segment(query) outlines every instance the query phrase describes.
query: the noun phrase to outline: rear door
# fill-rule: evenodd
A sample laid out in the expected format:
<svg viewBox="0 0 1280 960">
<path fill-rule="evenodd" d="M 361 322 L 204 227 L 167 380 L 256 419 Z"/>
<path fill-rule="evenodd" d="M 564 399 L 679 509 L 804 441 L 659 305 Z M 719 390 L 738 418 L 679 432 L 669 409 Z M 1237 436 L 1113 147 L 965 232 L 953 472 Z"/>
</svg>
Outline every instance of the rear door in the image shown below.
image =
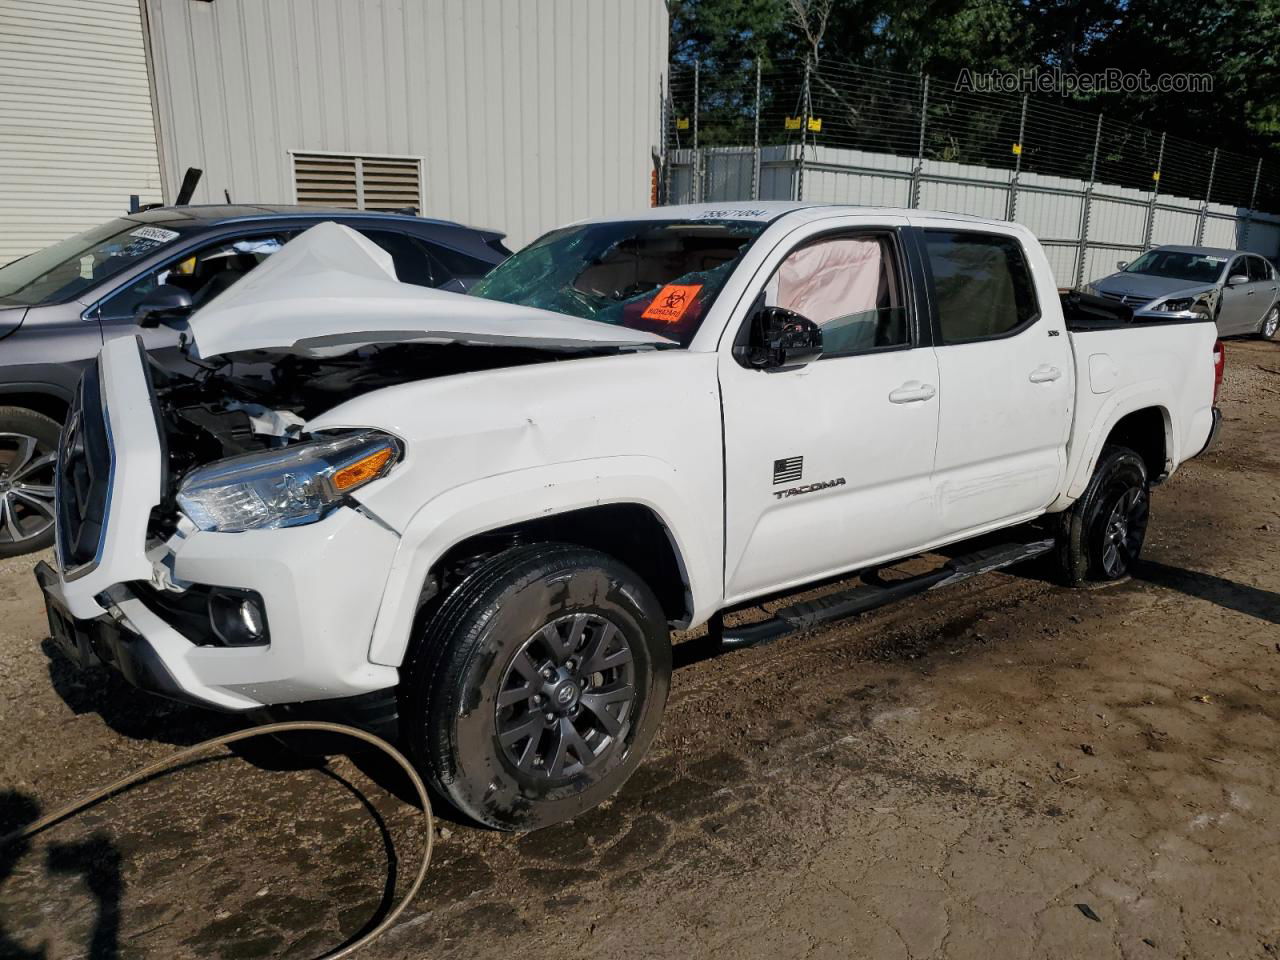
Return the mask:
<svg viewBox="0 0 1280 960">
<path fill-rule="evenodd" d="M 946 537 L 956 538 L 1037 514 L 1056 497 L 1066 468 L 1066 448 L 1074 399 L 1074 361 L 1056 296 L 1050 267 L 1038 245 L 1015 232 L 992 227 L 968 228 L 944 221 L 923 221 L 916 236 L 928 277 L 939 385 L 940 422 L 933 481 L 940 526 Z"/>
<path fill-rule="evenodd" d="M 919 281 L 908 269 L 901 217 L 867 226 L 861 218 L 839 217 L 808 224 L 791 234 L 761 266 L 755 301 L 742 307 L 730 326 L 731 339 L 741 345 L 754 311 L 764 305 L 786 307 L 818 323 L 824 331 L 824 356 L 798 369 L 756 370 L 726 343 L 721 347 L 719 366 L 725 435 L 726 541 L 726 595 L 734 601 L 911 552 L 937 534 L 930 480 L 938 423 L 937 370 L 928 327 L 918 306 Z"/>
<path fill-rule="evenodd" d="M 1248 260 L 1250 283 L 1250 295 L 1249 299 L 1253 321 L 1247 332 L 1257 332 L 1261 326 L 1263 319 L 1271 310 L 1276 301 L 1277 293 L 1277 282 L 1271 265 L 1261 256 L 1251 255 Z"/>
<path fill-rule="evenodd" d="M 1232 335 L 1250 332 L 1256 321 L 1256 305 L 1258 298 L 1253 282 L 1249 277 L 1249 256 L 1241 255 L 1233 259 L 1225 277 L 1217 320 L 1219 334 Z M 1243 282 L 1230 284 L 1232 277 L 1242 278 Z"/>
</svg>

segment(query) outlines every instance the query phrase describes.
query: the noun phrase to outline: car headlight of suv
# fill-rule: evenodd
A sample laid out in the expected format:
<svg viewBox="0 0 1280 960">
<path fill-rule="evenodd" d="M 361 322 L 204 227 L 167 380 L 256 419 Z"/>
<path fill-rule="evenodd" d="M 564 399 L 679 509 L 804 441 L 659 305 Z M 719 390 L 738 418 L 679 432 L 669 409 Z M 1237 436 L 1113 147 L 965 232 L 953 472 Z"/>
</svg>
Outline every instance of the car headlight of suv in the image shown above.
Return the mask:
<svg viewBox="0 0 1280 960">
<path fill-rule="evenodd" d="M 202 531 L 236 532 L 296 526 L 318 521 L 346 500 L 350 493 L 386 475 L 402 457 L 402 446 L 394 437 L 375 431 L 360 431 L 317 439 L 270 451 L 224 459 L 196 469 L 185 477 L 176 496 L 179 508 Z"/>
</svg>

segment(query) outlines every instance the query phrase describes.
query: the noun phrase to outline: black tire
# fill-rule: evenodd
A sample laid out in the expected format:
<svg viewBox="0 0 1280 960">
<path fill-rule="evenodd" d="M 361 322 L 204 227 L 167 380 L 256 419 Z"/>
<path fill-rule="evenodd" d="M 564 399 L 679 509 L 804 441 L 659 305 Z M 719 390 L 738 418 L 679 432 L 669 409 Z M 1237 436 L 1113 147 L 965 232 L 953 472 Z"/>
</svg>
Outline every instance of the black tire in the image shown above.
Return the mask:
<svg viewBox="0 0 1280 960">
<path fill-rule="evenodd" d="M 13 557 L 45 549 L 54 543 L 52 487 L 56 451 L 61 428 L 57 422 L 47 416 L 24 408 L 0 406 L 0 558 Z"/>
<path fill-rule="evenodd" d="M 401 679 L 401 728 L 409 750 L 433 786 L 462 812 L 480 822 L 503 830 L 531 830 L 571 819 L 614 795 L 637 767 L 659 728 L 670 684 L 671 648 L 664 612 L 650 588 L 628 567 L 600 552 L 566 544 L 546 543 L 514 548 L 487 561 L 452 592 L 413 641 Z"/>
<path fill-rule="evenodd" d="M 1108 446 L 1103 449 L 1088 487 L 1072 507 L 1061 515 L 1057 546 L 1059 563 L 1069 584 L 1076 585 L 1089 580 L 1104 581 L 1117 580 L 1127 576 L 1140 555 L 1149 519 L 1150 491 L 1145 463 L 1137 453 L 1125 447 Z"/>
</svg>

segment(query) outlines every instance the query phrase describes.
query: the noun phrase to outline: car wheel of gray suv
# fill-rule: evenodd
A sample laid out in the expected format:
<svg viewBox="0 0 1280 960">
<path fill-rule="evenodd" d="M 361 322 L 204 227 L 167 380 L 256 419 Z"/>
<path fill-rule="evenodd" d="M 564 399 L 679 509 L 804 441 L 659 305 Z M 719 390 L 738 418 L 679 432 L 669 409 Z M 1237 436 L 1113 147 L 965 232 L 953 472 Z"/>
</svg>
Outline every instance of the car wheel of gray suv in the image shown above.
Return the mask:
<svg viewBox="0 0 1280 960">
<path fill-rule="evenodd" d="M 531 830 L 571 819 L 611 797 L 636 769 L 659 727 L 670 683 L 671 647 L 664 611 L 650 588 L 629 568 L 603 553 L 569 544 L 543 543 L 513 548 L 488 560 L 447 597 L 414 641 L 401 676 L 401 729 L 410 751 L 435 788 L 463 813 L 487 825 L 506 830 Z"/>
<path fill-rule="evenodd" d="M 1280 304 L 1274 304 L 1261 321 L 1257 333 L 1258 336 L 1264 339 L 1275 340 L 1280 329 Z"/>
<path fill-rule="evenodd" d="M 1126 447 L 1108 446 L 1103 449 L 1088 487 L 1071 508 L 1060 515 L 1057 547 L 1059 561 L 1069 583 L 1073 585 L 1089 580 L 1102 581 L 1118 580 L 1128 575 L 1138 558 L 1145 539 L 1150 507 L 1149 485 L 1145 463 L 1139 455 Z"/>
<path fill-rule="evenodd" d="M 54 541 L 54 470 L 60 427 L 54 420 L 36 412 L 16 407 L 0 407 L 0 558 L 11 557 L 48 548 Z"/>
</svg>

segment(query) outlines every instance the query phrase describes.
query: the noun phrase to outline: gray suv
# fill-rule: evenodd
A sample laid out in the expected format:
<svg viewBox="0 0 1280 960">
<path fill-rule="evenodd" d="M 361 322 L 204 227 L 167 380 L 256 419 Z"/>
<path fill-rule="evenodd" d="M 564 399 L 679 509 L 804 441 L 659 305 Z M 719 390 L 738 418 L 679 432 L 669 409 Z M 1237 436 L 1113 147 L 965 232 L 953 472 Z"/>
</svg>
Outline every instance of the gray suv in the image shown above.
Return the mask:
<svg viewBox="0 0 1280 960">
<path fill-rule="evenodd" d="M 1182 246 L 1160 246 L 1146 252 L 1131 263 L 1118 263 L 1120 271 L 1090 283 L 1084 291 L 1130 305 L 1136 315 L 1150 319 L 1207 316 L 1215 318 L 1221 336 L 1255 335 L 1274 340 L 1280 327 L 1280 304 L 1277 297 L 1277 276 L 1275 268 L 1262 256 L 1231 249 Z"/>
<path fill-rule="evenodd" d="M 499 233 L 403 214 L 309 208 L 219 205 L 161 208 L 121 217 L 0 268 L 0 559 L 47 547 L 53 541 L 53 468 L 60 426 L 83 368 L 96 356 L 106 339 L 140 335 L 159 363 L 185 365 L 176 348 L 178 333 L 166 326 L 136 322 L 148 313 L 177 315 L 208 302 L 297 234 L 321 221 L 337 221 L 358 230 L 390 254 L 400 280 L 462 292 L 510 254 Z"/>
</svg>

